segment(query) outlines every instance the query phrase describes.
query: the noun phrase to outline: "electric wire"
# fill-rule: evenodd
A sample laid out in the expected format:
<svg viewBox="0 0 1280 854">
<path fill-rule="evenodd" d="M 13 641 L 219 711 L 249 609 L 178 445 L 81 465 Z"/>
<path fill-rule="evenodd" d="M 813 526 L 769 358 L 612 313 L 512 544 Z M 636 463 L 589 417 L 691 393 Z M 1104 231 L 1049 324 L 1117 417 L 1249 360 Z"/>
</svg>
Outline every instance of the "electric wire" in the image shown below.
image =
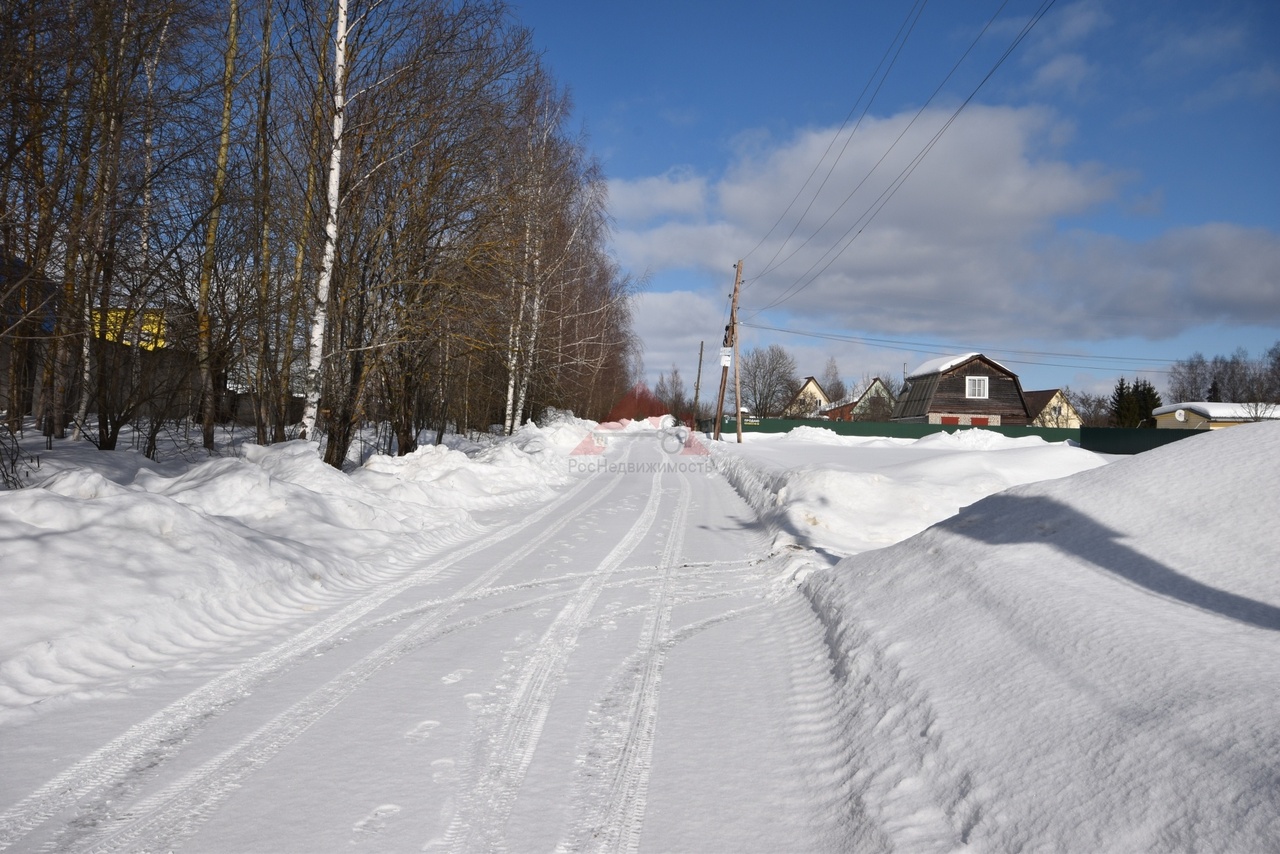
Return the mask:
<svg viewBox="0 0 1280 854">
<path fill-rule="evenodd" d="M 778 264 L 773 264 L 787 242 L 783 240 L 770 262 L 752 281 L 756 281 L 784 264 L 815 239 L 848 204 L 867 181 L 871 178 L 937 97 L 1001 14 L 1010 0 L 1004 0 L 979 33 L 903 129 L 871 168 L 813 232 L 794 248 Z M 802 223 L 803 215 L 793 228 L 787 239 L 791 238 Z M 854 135 L 850 134 L 841 153 L 851 144 Z M 808 207 L 804 215 L 809 213 Z"/>
<path fill-rule="evenodd" d="M 871 85 L 879 76 L 879 81 L 846 139 L 839 153 L 831 163 L 813 195 L 786 237 L 758 275 L 742 285 L 744 291 L 754 281 L 776 268 L 774 264 L 782 249 L 793 236 L 805 219 L 828 182 L 835 168 L 843 157 L 880 91 L 896 64 L 927 4 L 927 0 L 916 0 L 873 72 L 839 127 L 829 142 L 822 156 L 816 163 L 803 184 L 770 229 L 743 258 L 747 259 L 764 244 L 791 211 L 830 154 Z M 880 72 L 891 52 L 893 56 L 882 76 Z"/>
<path fill-rule="evenodd" d="M 982 79 L 941 127 L 884 190 L 827 251 L 777 297 L 767 304 L 751 311 L 750 318 L 784 303 L 808 287 L 838 259 L 842 256 L 902 186 L 964 110 L 1054 4 L 1055 0 L 1043 0 L 1040 6 Z M 872 171 L 881 164 L 909 128 L 909 124 L 876 164 Z M 854 195 L 872 173 L 868 173 L 849 195 L 841 207 Z M 1007 0 L 983 29 L 984 34 L 1007 4 Z M 927 106 L 927 102 L 910 122 L 915 121 Z"/>
<path fill-rule="evenodd" d="M 1141 373 L 1170 374 L 1172 369 L 1147 367 L 1152 363 L 1171 366 L 1181 361 L 1176 359 L 1095 355 L 1059 352 L 953 346 L 932 342 L 922 342 L 790 329 L 743 322 L 742 326 L 767 331 L 798 336 L 874 346 L 878 348 L 929 355 L 952 355 L 958 352 L 980 351 L 1003 362 L 1015 364 L 1099 370 L 1129 369 Z M 1045 359 L 1069 359 L 1068 363 L 1049 361 Z"/>
</svg>

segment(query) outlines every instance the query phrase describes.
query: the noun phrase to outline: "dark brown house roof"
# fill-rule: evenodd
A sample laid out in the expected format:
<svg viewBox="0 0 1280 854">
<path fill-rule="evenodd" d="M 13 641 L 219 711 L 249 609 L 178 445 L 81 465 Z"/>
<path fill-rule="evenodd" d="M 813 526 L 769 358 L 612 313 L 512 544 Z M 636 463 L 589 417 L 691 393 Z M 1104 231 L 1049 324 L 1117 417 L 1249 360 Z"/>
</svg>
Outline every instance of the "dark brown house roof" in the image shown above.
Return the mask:
<svg viewBox="0 0 1280 854">
<path fill-rule="evenodd" d="M 1024 391 L 1023 395 L 1026 402 L 1028 413 L 1033 420 L 1039 416 L 1054 397 L 1059 393 L 1060 389 L 1049 389 L 1045 390 Z"/>
<path fill-rule="evenodd" d="M 1017 375 L 997 362 L 977 352 L 929 361 L 908 376 L 909 386 L 895 406 L 893 420 L 925 421 L 934 413 L 998 416 L 1001 424 L 1024 425 L 1030 422 L 1031 418 Z M 966 398 L 966 377 L 985 376 L 989 379 L 988 398 Z"/>
</svg>

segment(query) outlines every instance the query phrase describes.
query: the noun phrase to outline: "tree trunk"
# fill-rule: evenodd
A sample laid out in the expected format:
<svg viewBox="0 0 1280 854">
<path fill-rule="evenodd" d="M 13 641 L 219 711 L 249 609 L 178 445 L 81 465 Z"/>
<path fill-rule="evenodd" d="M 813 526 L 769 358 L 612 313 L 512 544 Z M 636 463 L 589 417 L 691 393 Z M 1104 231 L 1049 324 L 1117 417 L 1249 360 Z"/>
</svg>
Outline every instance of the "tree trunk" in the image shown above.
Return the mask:
<svg viewBox="0 0 1280 854">
<path fill-rule="evenodd" d="M 337 13 L 333 85 L 333 126 L 327 185 L 327 212 L 324 249 L 308 343 L 305 389 L 306 398 L 302 422 L 302 437 L 314 440 L 322 385 L 322 375 L 329 294 L 336 257 L 338 234 L 345 91 L 347 36 L 347 0 L 337 0 Z"/>
<path fill-rule="evenodd" d="M 214 425 L 218 408 L 218 396 L 214 380 L 212 341 L 212 322 L 210 312 L 210 294 L 215 255 L 218 226 L 225 188 L 231 125 L 238 37 L 239 0 L 229 0 L 229 22 L 226 50 L 224 55 L 223 102 L 221 125 L 209 219 L 201 262 L 197 309 L 198 339 L 197 355 L 202 393 L 202 445 L 211 452 L 214 448 Z"/>
</svg>

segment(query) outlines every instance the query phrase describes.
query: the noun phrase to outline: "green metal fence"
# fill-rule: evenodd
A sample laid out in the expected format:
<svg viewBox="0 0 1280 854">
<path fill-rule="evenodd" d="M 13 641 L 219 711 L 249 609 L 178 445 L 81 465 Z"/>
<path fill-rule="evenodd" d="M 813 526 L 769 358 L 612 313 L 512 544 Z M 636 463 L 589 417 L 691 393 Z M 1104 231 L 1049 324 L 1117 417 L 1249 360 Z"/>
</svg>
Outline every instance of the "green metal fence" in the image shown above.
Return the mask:
<svg viewBox="0 0 1280 854">
<path fill-rule="evenodd" d="M 1084 427 L 1080 429 L 1081 445 L 1087 449 L 1098 453 L 1131 455 L 1147 451 L 1174 442 L 1210 432 L 1205 430 L 1160 429 L 1138 428 L 1096 428 Z"/>
</svg>

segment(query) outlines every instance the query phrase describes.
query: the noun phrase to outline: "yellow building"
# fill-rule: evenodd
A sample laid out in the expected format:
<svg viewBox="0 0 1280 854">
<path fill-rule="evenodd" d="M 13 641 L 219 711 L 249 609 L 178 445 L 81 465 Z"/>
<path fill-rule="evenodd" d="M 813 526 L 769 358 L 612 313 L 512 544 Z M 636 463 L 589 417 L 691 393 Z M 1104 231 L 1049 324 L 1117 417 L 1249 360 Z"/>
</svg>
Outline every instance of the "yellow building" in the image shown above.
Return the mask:
<svg viewBox="0 0 1280 854">
<path fill-rule="evenodd" d="M 108 309 L 106 316 L 106 324 L 102 324 L 102 312 L 96 309 L 92 312 L 95 335 L 106 340 L 131 346 L 137 346 L 151 350 L 165 347 L 165 330 L 164 311 L 157 309 L 144 309 L 140 311 L 131 309 Z"/>
<path fill-rule="evenodd" d="M 1036 427 L 1077 429 L 1082 426 L 1082 421 L 1077 412 L 1060 389 L 1049 389 L 1047 390 L 1024 391 L 1024 397 L 1027 403 L 1028 412 L 1033 416 L 1031 425 Z"/>
</svg>

